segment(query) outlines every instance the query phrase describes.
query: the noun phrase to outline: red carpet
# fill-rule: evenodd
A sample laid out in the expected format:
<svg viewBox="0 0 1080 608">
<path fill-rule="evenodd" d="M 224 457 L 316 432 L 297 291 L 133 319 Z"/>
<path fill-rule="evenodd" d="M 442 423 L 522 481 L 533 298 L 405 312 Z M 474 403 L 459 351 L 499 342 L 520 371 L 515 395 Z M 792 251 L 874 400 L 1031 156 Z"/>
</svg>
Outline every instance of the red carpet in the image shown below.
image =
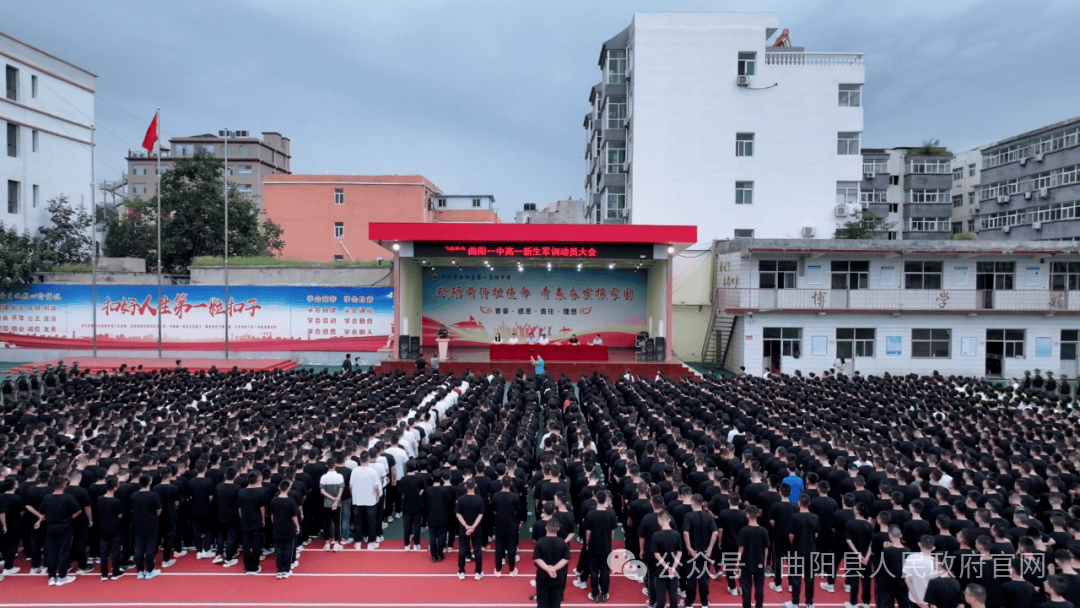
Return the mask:
<svg viewBox="0 0 1080 608">
<path fill-rule="evenodd" d="M 289 370 L 300 366 L 290 359 L 242 359 L 181 358 L 182 365 L 191 372 L 206 371 L 215 366 L 222 372 L 230 370 L 235 366 L 242 371 Z M 78 362 L 79 368 L 95 373 L 101 370 L 110 371 L 117 369 L 125 363 L 130 369 L 142 365 L 145 371 L 164 370 L 171 370 L 175 368 L 177 358 L 103 357 L 67 357 L 62 360 L 70 368 L 73 363 Z M 13 369 L 11 373 L 17 373 L 21 371 L 30 372 L 33 367 L 37 367 L 40 372 L 47 363 L 56 367 L 59 360 L 55 359 L 26 364 Z"/>
<path fill-rule="evenodd" d="M 19 606 L 112 608 L 117 607 L 247 607 L 311 606 L 371 608 L 386 607 L 521 607 L 536 606 L 528 598 L 534 592 L 529 582 L 536 572 L 531 560 L 532 542 L 522 542 L 520 549 L 520 576 L 496 578 L 491 574 L 494 564 L 492 551 L 484 551 L 485 577 L 480 581 L 473 580 L 474 564 L 466 564 L 467 580 L 459 581 L 456 576 L 457 553 L 449 553 L 445 562 L 432 564 L 426 552 L 404 552 L 399 541 L 387 541 L 375 552 L 347 550 L 339 553 L 324 553 L 321 541 L 314 541 L 300 556 L 300 564 L 289 580 L 276 580 L 273 555 L 262 561 L 263 574 L 245 577 L 240 564 L 227 569 L 188 554 L 154 580 L 138 580 L 132 570 L 119 581 L 102 582 L 99 573 L 78 576 L 77 581 L 62 587 L 48 587 L 46 577 L 26 574 L 29 565 L 20 558 L 21 573 L 0 580 L 0 608 Z M 645 606 L 645 598 L 639 584 L 613 573 L 609 603 L 598 605 L 621 608 Z M 741 607 L 741 597 L 729 596 L 722 581 L 712 582 L 710 607 Z M 563 606 L 577 608 L 595 605 L 587 599 L 587 592 L 567 584 Z M 815 607 L 835 608 L 843 605 L 844 593 L 829 594 L 817 589 Z M 777 606 L 790 597 L 766 590 L 765 606 Z"/>
</svg>

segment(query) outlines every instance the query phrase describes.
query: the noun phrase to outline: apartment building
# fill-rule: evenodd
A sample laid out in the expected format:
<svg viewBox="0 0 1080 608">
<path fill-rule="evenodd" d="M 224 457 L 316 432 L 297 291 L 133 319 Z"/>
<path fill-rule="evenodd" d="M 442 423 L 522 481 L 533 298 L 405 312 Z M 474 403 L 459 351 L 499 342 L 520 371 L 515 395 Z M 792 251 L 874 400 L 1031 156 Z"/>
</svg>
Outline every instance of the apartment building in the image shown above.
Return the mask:
<svg viewBox="0 0 1080 608">
<path fill-rule="evenodd" d="M 91 204 L 91 128 L 94 122 L 96 74 L 8 34 L 0 32 L 0 62 L 4 70 L 5 88 L 0 100 L 0 125 L 5 131 L 6 152 L 0 156 L 0 184 L 4 189 L 5 204 L 0 219 L 4 226 L 33 233 L 50 222 L 46 201 L 64 194 L 75 207 L 83 206 L 89 213 Z"/>
<path fill-rule="evenodd" d="M 952 236 L 952 207 L 950 193 L 953 182 L 952 177 L 953 155 L 943 148 L 923 146 L 918 148 L 904 147 L 885 149 L 863 149 L 863 178 L 861 184 L 838 185 L 835 212 L 838 221 L 851 221 L 860 211 L 869 211 L 879 218 L 883 218 L 891 228 L 879 238 L 887 240 L 949 240 Z"/>
<path fill-rule="evenodd" d="M 837 225 L 835 195 L 840 188 L 858 188 L 861 177 L 860 141 L 863 124 L 864 68 L 862 54 L 809 52 L 801 47 L 769 45 L 779 27 L 776 14 L 692 13 L 637 13 L 628 27 L 602 45 L 599 54 L 600 82 L 591 88 L 585 120 L 587 216 L 594 223 L 694 224 L 705 246 L 713 238 L 752 237 L 831 238 Z"/>
<path fill-rule="evenodd" d="M 569 198 L 564 200 L 560 200 L 540 208 L 534 203 L 524 203 L 521 211 L 516 211 L 514 223 L 561 224 L 579 224 L 590 223 L 586 215 L 586 204 L 584 200 Z"/>
<path fill-rule="evenodd" d="M 952 234 L 965 233 L 975 234 L 977 230 L 977 216 L 975 211 L 979 203 L 978 199 L 979 181 L 981 177 L 982 147 L 955 153 L 952 166 L 952 190 L 951 194 L 952 214 Z"/>
<path fill-rule="evenodd" d="M 164 174 L 172 168 L 178 158 L 191 157 L 200 153 L 223 158 L 228 157 L 228 180 L 239 193 L 251 199 L 260 209 L 265 209 L 263 182 L 268 175 L 290 174 L 291 152 L 289 139 L 276 132 L 262 132 L 262 139 L 251 136 L 249 131 L 234 131 L 229 138 L 209 133 L 187 137 L 170 138 L 167 150 L 161 152 L 160 172 Z M 127 163 L 128 197 L 147 200 L 156 194 L 158 165 L 157 154 L 139 150 L 128 150 Z"/>
</svg>

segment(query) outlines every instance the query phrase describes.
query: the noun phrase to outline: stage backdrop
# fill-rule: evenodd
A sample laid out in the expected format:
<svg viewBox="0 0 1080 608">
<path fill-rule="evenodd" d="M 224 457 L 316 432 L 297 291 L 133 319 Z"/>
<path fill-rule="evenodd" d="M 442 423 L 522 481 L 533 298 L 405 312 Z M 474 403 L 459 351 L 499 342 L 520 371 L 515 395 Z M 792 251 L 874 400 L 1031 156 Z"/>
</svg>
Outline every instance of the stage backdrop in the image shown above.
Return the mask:
<svg viewBox="0 0 1080 608">
<path fill-rule="evenodd" d="M 515 269 L 465 269 L 446 267 L 424 270 L 423 297 L 424 344 L 433 344 L 440 326 L 445 325 L 451 333 L 452 344 L 473 345 L 489 344 L 498 332 L 506 342 L 515 331 L 523 344 L 529 332 L 544 331 L 552 341 L 567 340 L 573 332 L 584 342 L 590 342 L 599 332 L 607 346 L 633 347 L 637 333 L 647 328 L 646 270 L 623 270 L 527 269 L 521 272 Z"/>
<path fill-rule="evenodd" d="M 375 351 L 387 345 L 393 319 L 393 289 L 382 287 L 267 287 L 239 286 L 230 288 L 229 325 L 230 351 Z M 91 348 L 93 289 L 87 285 L 37 284 L 0 294 L 0 340 L 6 348 Z M 223 286 L 162 286 L 162 332 L 164 348 L 180 350 L 223 350 L 225 308 Z M 97 289 L 97 327 L 99 349 L 157 349 L 157 287 L 153 285 L 100 285 Z"/>
</svg>

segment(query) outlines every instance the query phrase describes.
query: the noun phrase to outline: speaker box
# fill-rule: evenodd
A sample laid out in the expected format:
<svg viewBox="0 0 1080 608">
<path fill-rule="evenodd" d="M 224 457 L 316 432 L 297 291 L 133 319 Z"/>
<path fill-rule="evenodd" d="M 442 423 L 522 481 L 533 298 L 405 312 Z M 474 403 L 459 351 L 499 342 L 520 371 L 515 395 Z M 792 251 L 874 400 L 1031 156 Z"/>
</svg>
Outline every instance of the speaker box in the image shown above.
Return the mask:
<svg viewBox="0 0 1080 608">
<path fill-rule="evenodd" d="M 410 336 L 406 335 L 400 336 L 399 351 L 399 355 L 400 359 L 404 360 L 412 358 L 411 356 L 410 343 Z"/>
<path fill-rule="evenodd" d="M 644 349 L 645 353 L 652 353 L 656 351 L 655 339 L 650 338 L 645 341 Z"/>
<path fill-rule="evenodd" d="M 657 337 L 653 339 L 655 342 L 655 346 L 654 351 L 657 356 L 659 360 L 663 360 L 666 355 L 666 339 L 663 337 Z"/>
<path fill-rule="evenodd" d="M 421 356 L 421 343 L 420 336 L 410 336 L 410 358 L 416 358 Z"/>
</svg>

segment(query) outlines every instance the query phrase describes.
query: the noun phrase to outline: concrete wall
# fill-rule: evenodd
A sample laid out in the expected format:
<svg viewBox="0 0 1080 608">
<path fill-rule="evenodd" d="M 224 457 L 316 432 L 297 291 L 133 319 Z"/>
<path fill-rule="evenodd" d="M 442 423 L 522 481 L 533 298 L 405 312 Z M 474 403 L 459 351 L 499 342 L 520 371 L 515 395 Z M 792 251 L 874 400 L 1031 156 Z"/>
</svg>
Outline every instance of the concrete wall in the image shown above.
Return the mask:
<svg viewBox="0 0 1080 608">
<path fill-rule="evenodd" d="M 680 360 L 686 362 L 700 362 L 702 357 L 701 350 L 708 327 L 711 309 L 710 305 L 673 305 L 673 329 L 674 335 L 672 341 L 673 355 Z"/>
<path fill-rule="evenodd" d="M 673 327 L 672 346 L 675 357 L 683 361 L 701 361 L 701 349 L 708 326 L 712 306 L 713 266 L 713 250 L 687 250 L 673 258 Z"/>
<path fill-rule="evenodd" d="M 380 267 L 283 267 L 279 266 L 233 267 L 229 269 L 229 285 L 240 286 L 244 285 L 255 286 L 279 285 L 286 286 L 392 286 L 392 261 L 387 261 Z M 192 284 L 205 285 L 224 285 L 224 266 L 194 267 L 190 269 Z"/>
<path fill-rule="evenodd" d="M 395 294 L 401 315 L 402 323 L 401 334 L 414 335 L 422 335 L 423 269 L 419 262 L 412 260 L 403 260 L 401 267 L 401 286 Z"/>
<path fill-rule="evenodd" d="M 121 272 L 106 272 L 98 271 L 96 280 L 101 284 L 122 284 L 145 285 L 157 285 L 157 274 Z M 55 272 L 51 273 L 43 273 L 45 283 L 70 284 L 92 284 L 93 280 L 92 273 L 88 272 L 68 272 L 62 273 Z"/>
</svg>

